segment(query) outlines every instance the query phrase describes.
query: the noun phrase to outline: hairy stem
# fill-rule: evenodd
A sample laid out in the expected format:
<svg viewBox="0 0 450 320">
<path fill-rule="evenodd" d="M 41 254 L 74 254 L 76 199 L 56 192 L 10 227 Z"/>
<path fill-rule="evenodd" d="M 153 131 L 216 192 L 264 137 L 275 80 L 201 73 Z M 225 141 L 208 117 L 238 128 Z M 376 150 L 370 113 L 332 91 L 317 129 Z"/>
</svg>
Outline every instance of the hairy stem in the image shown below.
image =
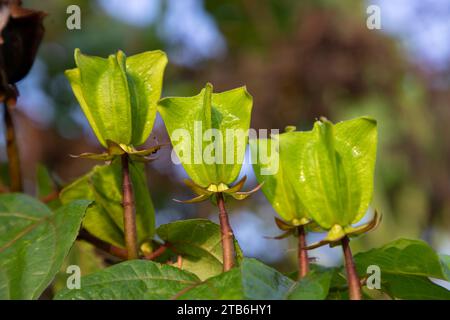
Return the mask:
<svg viewBox="0 0 450 320">
<path fill-rule="evenodd" d="M 217 199 L 217 204 L 219 208 L 219 216 L 221 231 L 222 238 L 223 260 L 223 271 L 225 272 L 230 270 L 235 264 L 234 236 L 232 229 L 230 225 L 227 212 L 225 206 L 223 195 L 222 193 L 217 193 L 216 197 Z"/>
<path fill-rule="evenodd" d="M 122 201 L 123 209 L 124 223 L 125 243 L 128 255 L 129 260 L 138 258 L 137 234 L 136 227 L 136 223 L 135 210 L 133 190 L 129 169 L 129 159 L 126 153 L 122 155 L 122 174 L 123 178 L 122 185 L 123 196 Z"/>
<path fill-rule="evenodd" d="M 304 226 L 299 226 L 297 230 L 298 230 L 298 262 L 299 268 L 298 275 L 298 279 L 300 279 L 306 276 L 309 271 L 309 262 L 308 253 L 306 249 L 306 234 Z"/>
<path fill-rule="evenodd" d="M 12 108 L 8 103 L 4 103 L 4 120 L 6 131 L 6 145 L 8 160 L 8 165 L 10 181 L 10 192 L 19 192 L 23 191 L 21 170 L 20 167 L 20 159 L 18 150 L 16 134 L 14 124 L 12 117 Z"/>
<path fill-rule="evenodd" d="M 361 300 L 362 297 L 361 292 L 361 283 L 356 271 L 355 265 L 353 259 L 352 253 L 349 244 L 350 239 L 346 236 L 341 240 L 344 256 L 347 279 L 349 292 L 349 296 L 350 300 Z"/>
</svg>

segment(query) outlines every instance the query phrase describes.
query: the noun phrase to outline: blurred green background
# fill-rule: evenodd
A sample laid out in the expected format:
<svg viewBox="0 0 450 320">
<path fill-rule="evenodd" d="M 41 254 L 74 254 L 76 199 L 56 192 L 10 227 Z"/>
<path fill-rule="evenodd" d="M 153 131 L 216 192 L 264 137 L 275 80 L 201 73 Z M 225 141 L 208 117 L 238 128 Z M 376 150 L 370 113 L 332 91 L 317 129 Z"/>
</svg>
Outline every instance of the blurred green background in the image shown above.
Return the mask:
<svg viewBox="0 0 450 320">
<path fill-rule="evenodd" d="M 17 125 L 27 193 L 34 193 L 36 165 L 42 162 L 54 175 L 67 182 L 88 171 L 95 163 L 87 160 L 73 159 L 68 155 L 100 150 L 63 74 L 64 70 L 74 66 L 73 51 L 77 47 L 87 54 L 105 56 L 119 49 L 130 55 L 147 50 L 162 49 L 168 53 L 170 61 L 165 76 L 163 95 L 195 95 L 209 80 L 219 92 L 246 84 L 254 99 L 252 128 L 282 129 L 287 125 L 295 125 L 300 129 L 310 129 L 315 119 L 324 115 L 334 122 L 362 115 L 371 115 L 379 121 L 379 146 L 373 207 L 384 216 L 379 229 L 353 242 L 355 251 L 382 244 L 399 237 L 423 238 L 441 253 L 450 253 L 450 7 L 447 0 L 379 0 L 375 1 L 347 0 L 213 0 L 57 0 L 37 1 L 27 0 L 23 5 L 47 12 L 45 37 L 32 71 L 18 86 L 21 93 L 18 103 Z M 274 212 L 262 194 L 258 193 L 244 202 L 232 202 L 228 204 L 235 233 L 246 255 L 259 258 L 285 272 L 296 268 L 296 243 L 292 240 L 270 240 L 263 237 L 280 234 L 273 222 Z M 170 147 L 159 153 L 159 159 L 148 166 L 149 185 L 157 213 L 157 225 L 176 219 L 204 217 L 217 221 L 215 208 L 209 203 L 186 205 L 174 203 L 171 198 L 185 199 L 193 196 L 182 183 L 184 170 L 170 161 Z M 339 249 L 319 248 L 310 254 L 323 264 L 330 265 L 338 264 L 341 258 Z M 381 30 L 369 30 L 366 25 L 368 4 L 378 4 L 381 10 Z M 77 4 L 81 10 L 81 30 L 67 30 L 67 6 Z M 162 122 L 158 118 L 149 144 L 169 141 Z M 242 173 L 249 176 L 247 187 L 256 185 L 251 166 L 245 165 Z M 0 162 L 5 163 L 4 136 L 0 136 Z M 309 241 L 316 241 L 321 235 L 311 235 Z"/>
</svg>

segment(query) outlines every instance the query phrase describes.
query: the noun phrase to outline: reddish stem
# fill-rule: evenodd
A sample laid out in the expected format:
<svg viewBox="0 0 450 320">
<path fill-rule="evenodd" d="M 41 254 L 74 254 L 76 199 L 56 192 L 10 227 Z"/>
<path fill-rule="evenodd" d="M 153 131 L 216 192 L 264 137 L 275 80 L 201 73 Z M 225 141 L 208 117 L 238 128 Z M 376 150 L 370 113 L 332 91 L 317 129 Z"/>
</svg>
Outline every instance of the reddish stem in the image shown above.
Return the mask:
<svg viewBox="0 0 450 320">
<path fill-rule="evenodd" d="M 235 264 L 234 236 L 232 229 L 230 225 L 227 212 L 225 206 L 223 195 L 222 193 L 217 193 L 216 196 L 217 200 L 217 204 L 219 208 L 219 218 L 222 238 L 223 260 L 223 271 L 225 272 L 230 270 Z"/>
<path fill-rule="evenodd" d="M 59 191 L 55 191 L 57 190 L 53 191 L 47 195 L 40 198 L 40 201 L 44 203 L 48 203 L 52 201 L 57 199 L 59 196 Z"/>
<path fill-rule="evenodd" d="M 138 250 L 137 239 L 136 222 L 133 189 L 129 171 L 129 159 L 126 153 L 122 155 L 122 170 L 123 180 L 122 184 L 123 196 L 123 213 L 124 223 L 125 243 L 128 255 L 128 260 L 134 259 L 138 259 Z"/>
<path fill-rule="evenodd" d="M 116 247 L 102 240 L 97 238 L 84 229 L 81 229 L 77 238 L 79 240 L 83 240 L 106 252 L 123 260 L 127 258 L 127 254 L 126 250 L 118 247 Z"/>
<path fill-rule="evenodd" d="M 349 290 L 349 296 L 350 300 L 361 300 L 362 297 L 361 292 L 361 283 L 359 278 L 357 274 L 350 246 L 349 245 L 349 239 L 346 235 L 341 241 L 344 255 L 345 265 L 347 277 L 348 286 Z"/>
<path fill-rule="evenodd" d="M 166 243 L 162 245 L 157 249 L 151 253 L 144 256 L 145 259 L 149 260 L 153 260 L 160 256 L 169 248 L 169 244 L 167 243 Z"/>
<path fill-rule="evenodd" d="M 298 230 L 298 263 L 299 267 L 298 278 L 299 280 L 304 277 L 306 276 L 309 271 L 309 262 L 308 253 L 306 249 L 306 234 L 304 226 L 299 226 L 297 230 Z"/>
<path fill-rule="evenodd" d="M 17 143 L 17 138 L 15 130 L 14 122 L 12 118 L 12 102 L 4 103 L 4 120 L 6 131 L 6 147 L 8 159 L 8 163 L 10 182 L 10 192 L 23 192 L 21 169 L 20 168 L 20 158 Z"/>
</svg>

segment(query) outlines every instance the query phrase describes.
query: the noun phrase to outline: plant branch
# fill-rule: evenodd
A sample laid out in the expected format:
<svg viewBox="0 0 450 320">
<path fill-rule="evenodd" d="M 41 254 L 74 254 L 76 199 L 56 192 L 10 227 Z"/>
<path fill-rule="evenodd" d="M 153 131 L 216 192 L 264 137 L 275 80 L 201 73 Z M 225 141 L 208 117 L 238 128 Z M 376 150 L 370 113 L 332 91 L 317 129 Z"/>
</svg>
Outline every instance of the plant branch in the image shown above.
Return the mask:
<svg viewBox="0 0 450 320">
<path fill-rule="evenodd" d="M 344 255 L 348 286 L 349 292 L 349 296 L 350 300 L 361 300 L 362 297 L 361 292 L 361 283 L 359 278 L 357 274 L 350 246 L 349 245 L 349 239 L 346 235 L 341 241 Z"/>
<path fill-rule="evenodd" d="M 163 254 L 170 246 L 169 243 L 164 243 L 157 249 L 151 253 L 149 254 L 144 255 L 144 258 L 148 260 L 153 260 L 157 258 Z"/>
<path fill-rule="evenodd" d="M 225 272 L 230 270 L 235 264 L 234 236 L 232 229 L 230 225 L 227 212 L 225 206 L 223 195 L 222 193 L 217 193 L 216 196 L 217 200 L 217 204 L 219 208 L 219 218 L 222 238 L 223 260 L 223 271 Z"/>
<path fill-rule="evenodd" d="M 306 234 L 304 226 L 298 226 L 297 231 L 298 229 L 298 266 L 299 264 L 298 278 L 299 280 L 304 277 L 306 276 L 309 271 L 309 262 L 308 253 L 306 249 Z"/>
<path fill-rule="evenodd" d="M 40 197 L 40 201 L 44 203 L 48 203 L 54 200 L 58 199 L 59 195 L 59 191 L 58 190 L 54 190 L 56 191 L 53 191 L 47 195 L 42 197 Z"/>
<path fill-rule="evenodd" d="M 78 240 L 83 240 L 93 245 L 97 248 L 123 260 L 127 259 L 127 250 L 112 245 L 102 240 L 97 238 L 84 229 L 82 229 L 79 233 L 77 239 Z"/>
<path fill-rule="evenodd" d="M 4 103 L 4 120 L 6 131 L 6 145 L 8 160 L 8 165 L 10 181 L 10 192 L 19 192 L 23 191 L 21 170 L 20 167 L 20 159 L 18 150 L 16 133 L 12 116 L 12 107 L 11 102 Z M 9 101 L 13 101 L 10 98 Z"/>
<path fill-rule="evenodd" d="M 85 229 L 81 229 L 77 237 L 77 240 L 82 240 L 87 242 L 91 244 L 97 248 L 114 256 L 123 260 L 128 259 L 128 255 L 127 250 L 110 244 L 98 238 L 91 234 Z M 144 255 L 142 258 L 148 260 L 153 260 L 157 258 L 163 254 L 167 249 L 172 246 L 168 243 L 164 243 L 154 251 L 152 253 Z M 179 260 L 180 255 L 178 255 Z"/>
<path fill-rule="evenodd" d="M 137 239 L 136 222 L 133 189 L 129 169 L 129 159 L 126 153 L 122 155 L 122 173 L 123 177 L 122 186 L 123 196 L 122 200 L 124 221 L 124 226 L 125 242 L 127 250 L 129 260 L 138 258 L 138 250 Z"/>
</svg>

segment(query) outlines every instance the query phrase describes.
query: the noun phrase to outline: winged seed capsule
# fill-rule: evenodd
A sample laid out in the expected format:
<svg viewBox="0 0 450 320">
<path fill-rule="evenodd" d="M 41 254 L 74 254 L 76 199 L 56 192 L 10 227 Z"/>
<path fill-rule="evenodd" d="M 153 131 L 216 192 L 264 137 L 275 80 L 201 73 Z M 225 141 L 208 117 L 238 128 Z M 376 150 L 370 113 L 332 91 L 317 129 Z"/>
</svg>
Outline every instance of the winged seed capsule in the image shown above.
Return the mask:
<svg viewBox="0 0 450 320">
<path fill-rule="evenodd" d="M 366 213 L 372 199 L 374 174 L 377 144 L 377 124 L 374 119 L 367 117 L 358 118 L 334 124 L 324 118 L 316 122 L 312 131 L 307 133 L 307 138 L 297 141 L 298 148 L 297 161 L 303 178 L 295 181 L 295 188 L 307 213 L 320 227 L 329 232 L 323 241 L 308 246 L 312 248 L 325 244 L 333 245 L 346 236 L 356 236 L 373 228 L 377 225 L 378 217 L 376 212 L 371 222 L 358 227 L 352 227 L 361 220 Z"/>
<path fill-rule="evenodd" d="M 244 86 L 220 93 L 213 93 L 213 86 L 208 83 L 198 95 L 191 97 L 170 97 L 161 99 L 158 105 L 158 110 L 162 117 L 168 132 L 176 154 L 191 180 L 185 180 L 186 185 L 196 193 L 198 197 L 182 202 L 189 203 L 203 201 L 218 193 L 223 193 L 240 200 L 247 198 L 250 194 L 257 191 L 260 186 L 248 192 L 240 192 L 245 182 L 246 177 L 231 186 L 238 176 L 242 166 L 248 135 L 253 99 Z"/>
<path fill-rule="evenodd" d="M 108 151 L 103 154 L 82 154 L 81 157 L 103 160 L 108 160 L 120 154 L 127 153 L 133 158 L 141 159 L 155 152 L 155 148 L 139 151 L 133 148 L 144 144 L 151 132 L 156 115 L 156 106 L 161 94 L 163 75 L 167 60 L 165 53 L 161 51 L 149 51 L 128 57 L 121 51 L 106 58 L 85 55 L 77 48 L 74 55 L 77 67 L 66 71 L 65 73 L 70 82 L 74 93 L 98 140 Z"/>
<path fill-rule="evenodd" d="M 373 192 L 373 178 L 376 154 L 377 136 L 376 121 L 368 117 L 362 117 L 355 119 L 334 124 L 325 119 L 316 122 L 312 131 L 301 132 L 289 127 L 285 133 L 270 137 L 269 142 L 278 142 L 278 154 L 281 168 L 273 175 L 264 176 L 260 174 L 262 164 L 257 162 L 254 166 L 258 182 L 265 182 L 262 190 L 273 207 L 283 220 L 283 230 L 287 230 L 292 233 L 295 227 L 299 225 L 307 225 L 314 230 L 318 227 L 329 232 L 324 240 L 309 246 L 311 248 L 326 244 L 333 244 L 347 235 L 357 235 L 367 231 L 376 226 L 377 220 L 377 215 L 366 225 L 355 227 L 351 226 L 360 221 L 367 211 Z M 264 147 L 263 140 L 251 143 L 252 149 Z M 311 226 L 310 221 L 316 222 Z"/>
</svg>

